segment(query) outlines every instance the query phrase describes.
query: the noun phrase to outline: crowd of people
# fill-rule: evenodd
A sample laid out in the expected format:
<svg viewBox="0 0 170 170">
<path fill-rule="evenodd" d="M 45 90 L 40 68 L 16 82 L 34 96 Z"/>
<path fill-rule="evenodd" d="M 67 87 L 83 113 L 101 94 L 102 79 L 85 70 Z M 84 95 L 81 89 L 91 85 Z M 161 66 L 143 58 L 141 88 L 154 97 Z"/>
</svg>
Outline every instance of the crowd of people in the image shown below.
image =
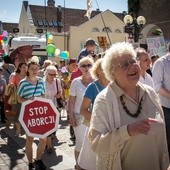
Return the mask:
<svg viewBox="0 0 170 170">
<path fill-rule="evenodd" d="M 20 137 L 21 131 L 21 126 L 18 120 L 22 103 L 28 100 L 33 100 L 35 96 L 50 99 L 59 111 L 64 107 L 66 108 L 71 130 L 74 135 L 75 141 L 75 170 L 92 170 L 96 169 L 101 170 L 167 170 L 169 164 L 170 148 L 170 78 L 169 74 L 170 64 L 170 45 L 169 52 L 164 57 L 154 56 L 150 57 L 146 50 L 142 48 L 134 49 L 132 44 L 123 42 L 114 44 L 106 51 L 103 57 L 94 54 L 94 49 L 98 44 L 92 39 L 87 39 L 84 49 L 80 52 L 78 58 L 71 58 L 67 61 L 60 61 L 60 65 L 54 63 L 49 60 L 45 60 L 41 69 L 39 63 L 35 58 L 30 58 L 29 61 L 21 62 L 16 57 L 16 62 L 12 65 L 8 56 L 4 58 L 3 64 L 0 68 L 0 95 L 1 123 L 5 123 L 8 127 L 12 122 L 16 128 L 16 136 Z M 39 143 L 37 148 L 35 162 L 33 156 L 33 145 L 34 138 L 26 134 L 26 153 L 28 161 L 28 166 L 30 170 L 38 168 L 43 170 L 47 169 L 42 160 L 43 151 L 47 150 L 47 154 L 53 152 L 52 137 L 56 131 L 45 138 L 39 138 Z M 11 119 L 8 112 L 15 112 Z M 62 99 L 62 107 L 59 102 L 59 99 Z M 148 73 L 149 68 L 151 74 Z"/>
</svg>

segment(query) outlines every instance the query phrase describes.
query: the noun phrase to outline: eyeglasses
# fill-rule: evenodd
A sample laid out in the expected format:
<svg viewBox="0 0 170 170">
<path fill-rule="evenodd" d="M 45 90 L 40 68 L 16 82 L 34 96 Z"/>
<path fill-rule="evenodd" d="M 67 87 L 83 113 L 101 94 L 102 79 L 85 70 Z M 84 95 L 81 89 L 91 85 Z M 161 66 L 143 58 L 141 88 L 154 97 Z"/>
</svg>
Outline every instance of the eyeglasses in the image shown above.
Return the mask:
<svg viewBox="0 0 170 170">
<path fill-rule="evenodd" d="M 92 64 L 84 64 L 79 67 L 86 68 L 91 68 L 92 66 Z"/>
<path fill-rule="evenodd" d="M 128 60 L 124 62 L 116 64 L 115 67 L 121 68 L 123 70 L 127 70 L 131 64 L 132 65 L 137 64 L 137 60 L 133 59 L 129 60 Z"/>
<path fill-rule="evenodd" d="M 48 73 L 48 75 L 52 76 L 56 76 L 56 74 L 52 74 Z"/>
<path fill-rule="evenodd" d="M 29 68 L 30 71 L 38 71 L 40 69 L 38 68 Z"/>
<path fill-rule="evenodd" d="M 147 58 L 143 60 L 140 61 L 146 62 L 150 62 L 151 60 Z"/>
</svg>

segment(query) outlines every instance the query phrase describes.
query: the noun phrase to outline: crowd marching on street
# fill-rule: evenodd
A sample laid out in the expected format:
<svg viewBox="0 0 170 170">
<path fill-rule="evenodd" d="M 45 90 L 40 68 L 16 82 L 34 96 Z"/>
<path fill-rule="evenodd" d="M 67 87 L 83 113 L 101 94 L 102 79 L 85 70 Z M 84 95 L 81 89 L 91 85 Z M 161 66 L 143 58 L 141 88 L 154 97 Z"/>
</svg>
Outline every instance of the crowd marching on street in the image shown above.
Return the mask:
<svg viewBox="0 0 170 170">
<path fill-rule="evenodd" d="M 31 118 L 28 122 L 29 127 L 53 124 L 57 123 L 55 117 L 47 115 L 48 107 L 40 109 L 38 105 L 35 107 L 23 112 L 22 108 L 24 104 L 38 100 L 48 99 L 55 107 L 59 116 L 57 126 L 62 126 L 62 112 L 66 113 L 66 119 L 69 123 L 69 131 L 68 136 L 75 144 L 73 151 L 74 159 L 71 159 L 75 167 L 68 167 L 78 170 L 161 170 L 167 170 L 169 166 L 170 146 L 170 64 L 170 44 L 169 50 L 165 56 L 149 56 L 148 52 L 142 48 L 135 48 L 129 43 L 125 42 L 115 43 L 101 55 L 94 53 L 95 47 L 99 45 L 92 38 L 88 38 L 83 49 L 77 58 L 71 58 L 55 63 L 48 59 L 44 61 L 43 65 L 40 65 L 38 57 L 34 56 L 21 61 L 17 55 L 12 62 L 9 54 L 3 57 L 3 62 L 0 68 L 0 124 L 7 129 L 13 128 L 15 139 L 19 139 L 25 134 L 24 145 L 19 149 L 23 149 L 26 156 L 26 166 L 17 169 L 42 170 L 51 168 L 47 161 L 58 161 L 52 158 L 54 151 L 54 143 L 53 139 L 57 137 L 59 132 L 62 137 L 63 128 L 57 128 L 46 136 L 32 135 L 25 130 L 22 122 L 27 114 L 32 115 L 37 114 L 39 117 L 35 120 Z M 36 140 L 37 147 L 33 147 Z M 23 116 L 23 120 L 21 120 L 21 113 Z M 46 160 L 44 154 L 48 155 Z M 1 135 L 5 133 L 2 130 Z M 40 113 L 38 114 L 38 108 Z"/>
</svg>

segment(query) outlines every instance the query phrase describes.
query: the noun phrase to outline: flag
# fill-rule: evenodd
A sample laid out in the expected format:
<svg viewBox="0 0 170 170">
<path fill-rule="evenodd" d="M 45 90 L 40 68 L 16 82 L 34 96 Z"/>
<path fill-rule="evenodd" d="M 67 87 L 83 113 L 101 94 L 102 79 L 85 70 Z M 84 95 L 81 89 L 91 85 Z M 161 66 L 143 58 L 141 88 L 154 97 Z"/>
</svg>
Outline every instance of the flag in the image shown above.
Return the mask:
<svg viewBox="0 0 170 170">
<path fill-rule="evenodd" d="M 86 16 L 87 16 L 89 20 L 92 12 L 92 0 L 87 0 L 87 11 L 85 15 Z"/>
</svg>

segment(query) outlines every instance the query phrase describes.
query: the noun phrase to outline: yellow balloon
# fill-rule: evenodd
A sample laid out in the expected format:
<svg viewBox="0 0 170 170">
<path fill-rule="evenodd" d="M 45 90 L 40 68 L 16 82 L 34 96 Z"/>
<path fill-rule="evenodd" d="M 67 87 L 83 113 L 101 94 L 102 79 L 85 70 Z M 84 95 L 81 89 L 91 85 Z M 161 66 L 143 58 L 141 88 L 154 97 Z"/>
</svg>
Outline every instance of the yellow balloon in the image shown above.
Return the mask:
<svg viewBox="0 0 170 170">
<path fill-rule="evenodd" d="M 69 52 L 67 51 L 64 52 L 67 54 L 67 58 L 71 57 L 70 56 Z"/>
<path fill-rule="evenodd" d="M 52 43 L 52 40 L 50 39 L 48 39 L 47 43 L 50 44 Z"/>
<path fill-rule="evenodd" d="M 48 39 L 53 40 L 53 35 L 49 35 Z"/>
</svg>

